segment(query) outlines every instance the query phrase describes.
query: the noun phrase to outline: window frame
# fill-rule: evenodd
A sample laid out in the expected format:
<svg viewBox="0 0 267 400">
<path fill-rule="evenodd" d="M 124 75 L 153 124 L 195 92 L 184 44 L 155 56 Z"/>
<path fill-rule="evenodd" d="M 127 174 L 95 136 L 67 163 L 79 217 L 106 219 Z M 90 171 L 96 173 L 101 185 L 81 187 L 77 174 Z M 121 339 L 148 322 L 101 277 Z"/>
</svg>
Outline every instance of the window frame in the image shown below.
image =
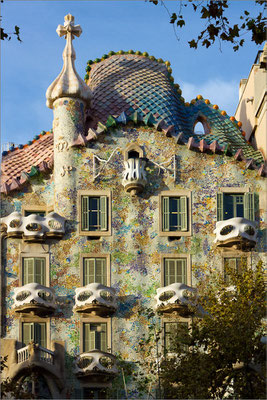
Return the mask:
<svg viewBox="0 0 267 400">
<path fill-rule="evenodd" d="M 107 190 L 79 190 L 78 193 L 78 215 L 79 235 L 84 236 L 91 236 L 96 237 L 107 236 L 111 236 L 111 211 L 112 195 L 111 191 Z M 82 230 L 82 196 L 97 197 L 106 196 L 108 201 L 107 210 L 108 215 L 107 219 L 107 223 L 108 225 L 107 230 L 102 230 L 88 231 Z"/>
<path fill-rule="evenodd" d="M 220 193 L 224 195 L 225 194 L 239 194 L 244 196 L 245 194 L 249 193 L 253 194 L 254 193 L 258 194 L 250 189 L 249 187 L 243 187 L 245 186 L 241 187 L 223 187 L 218 190 L 216 198 L 216 221 L 219 222 L 223 221 L 227 221 L 227 219 L 218 219 L 218 194 Z M 254 219 L 250 221 L 257 223 L 256 216 L 256 209 L 254 209 Z M 245 214 L 245 198 L 244 201 L 244 213 L 242 214 Z M 236 217 L 232 217 L 228 219 L 231 219 Z M 245 216 L 244 216 L 240 218 L 245 218 Z M 224 213 L 224 209 L 222 212 Z"/>
<path fill-rule="evenodd" d="M 47 349 L 51 349 L 51 344 L 50 329 L 51 319 L 50 317 L 46 318 L 43 318 L 36 315 L 30 317 L 26 316 L 26 317 L 22 315 L 19 320 L 19 340 L 21 344 L 21 349 L 23 345 L 23 323 L 45 323 L 46 325 L 46 343 Z"/>
<path fill-rule="evenodd" d="M 230 258 L 241 258 L 246 259 L 247 267 L 250 268 L 251 268 L 251 259 L 248 254 L 245 253 L 240 251 L 241 252 L 235 251 L 231 251 L 227 252 L 223 252 L 222 254 L 221 263 L 221 273 L 223 277 L 225 282 L 226 282 L 225 277 L 225 259 Z"/>
<path fill-rule="evenodd" d="M 187 275 L 187 281 L 186 285 L 189 286 L 193 285 L 192 284 L 192 273 L 191 260 L 191 256 L 190 254 L 180 253 L 182 254 L 172 253 L 166 253 L 161 255 L 161 287 L 166 287 L 165 284 L 165 259 L 186 259 L 187 268 L 187 272 L 186 277 Z"/>
<path fill-rule="evenodd" d="M 43 253 L 37 243 L 37 246 L 34 247 L 32 252 L 20 252 L 20 260 L 19 281 L 19 285 L 20 287 L 24 286 L 23 281 L 23 259 L 26 258 L 44 258 L 45 260 L 45 281 L 43 286 L 50 287 L 50 260 L 49 253 L 45 250 L 43 248 Z M 39 251 L 37 249 L 38 247 Z"/>
<path fill-rule="evenodd" d="M 84 280 L 83 271 L 84 259 L 87 258 L 102 258 L 106 259 L 106 263 L 107 279 L 107 285 L 105 286 L 110 286 L 111 284 L 111 278 L 110 259 L 110 254 L 96 253 L 82 253 L 80 256 L 80 278 L 81 286 L 84 287 L 85 285 L 83 284 Z"/>
<path fill-rule="evenodd" d="M 105 323 L 107 328 L 106 333 L 107 337 L 106 338 L 107 349 L 107 353 L 112 353 L 111 334 L 111 319 L 109 318 L 105 318 L 97 316 L 93 317 L 89 317 L 85 318 L 86 317 L 81 318 L 80 329 L 80 345 L 81 353 L 86 353 L 83 351 L 84 347 L 84 324 L 89 323 Z"/>
<path fill-rule="evenodd" d="M 192 204 L 192 192 L 189 190 L 171 190 L 169 191 L 162 191 L 159 195 L 159 236 L 175 237 L 186 236 L 191 236 L 192 234 L 192 217 L 191 213 L 192 207 L 191 202 Z M 180 230 L 178 231 L 163 231 L 163 198 L 166 197 L 186 197 L 187 201 L 187 230 L 185 231 Z"/>
<path fill-rule="evenodd" d="M 168 323 L 187 323 L 188 329 L 190 329 L 191 325 L 191 321 L 189 318 L 181 317 L 180 316 L 177 318 L 163 318 L 161 324 L 161 328 L 162 332 L 161 337 L 161 351 L 167 355 L 170 356 L 177 353 L 175 353 L 171 351 L 167 351 L 165 347 L 165 342 L 166 338 L 165 331 L 165 324 Z"/>
</svg>

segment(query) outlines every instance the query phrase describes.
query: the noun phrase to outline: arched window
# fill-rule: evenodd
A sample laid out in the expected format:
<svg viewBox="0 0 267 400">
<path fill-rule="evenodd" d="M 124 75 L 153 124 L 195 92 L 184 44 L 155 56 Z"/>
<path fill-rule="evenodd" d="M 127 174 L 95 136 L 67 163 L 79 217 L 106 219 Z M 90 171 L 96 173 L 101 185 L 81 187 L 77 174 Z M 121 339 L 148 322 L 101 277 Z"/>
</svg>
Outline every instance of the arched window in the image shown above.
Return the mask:
<svg viewBox="0 0 267 400">
<path fill-rule="evenodd" d="M 193 129 L 194 134 L 198 135 L 202 135 L 210 133 L 210 127 L 208 123 L 206 118 L 203 116 L 198 116 L 196 120 L 195 121 Z"/>
<path fill-rule="evenodd" d="M 136 144 L 131 143 L 125 148 L 124 153 L 124 160 L 126 161 L 133 158 L 136 159 L 145 157 L 144 156 L 144 152 L 142 148 Z"/>
</svg>

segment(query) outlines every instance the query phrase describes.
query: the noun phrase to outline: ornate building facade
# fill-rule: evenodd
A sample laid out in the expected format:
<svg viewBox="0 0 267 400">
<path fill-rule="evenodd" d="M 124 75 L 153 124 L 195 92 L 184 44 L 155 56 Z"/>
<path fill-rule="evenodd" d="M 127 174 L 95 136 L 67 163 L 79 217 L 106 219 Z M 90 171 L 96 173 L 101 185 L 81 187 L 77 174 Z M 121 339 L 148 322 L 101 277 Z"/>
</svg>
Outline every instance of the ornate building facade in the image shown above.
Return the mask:
<svg viewBox="0 0 267 400">
<path fill-rule="evenodd" d="M 222 272 L 227 262 L 237 268 L 242 257 L 250 264 L 256 263 L 264 251 L 264 223 L 266 166 L 262 152 L 256 149 L 246 139 L 241 123 L 200 95 L 189 103 L 185 103 L 178 85 L 173 82 L 170 64 L 147 54 L 133 51 L 110 53 L 87 63 L 85 81 L 80 78 L 74 67 L 75 55 L 72 40 L 82 34 L 72 15 L 66 15 L 64 26 L 58 25 L 57 34 L 66 38 L 62 71 L 47 90 L 47 104 L 54 112 L 53 130 L 36 135 L 28 144 L 13 147 L 2 153 L 2 231 L 1 235 L 2 257 L 1 282 L 2 354 L 8 356 L 4 377 L 14 379 L 42 398 L 105 398 L 108 387 L 116 398 L 125 398 L 125 390 L 133 397 L 140 397 L 131 378 L 124 373 L 118 360 L 132 364 L 138 371 L 138 343 L 148 327 L 147 313 L 141 311 L 152 307 L 163 330 L 159 346 L 171 351 L 171 338 L 180 323 L 188 323 L 186 291 L 193 291 L 198 278 L 209 266 Z M 195 127 L 200 123 L 204 131 L 199 133 Z M 28 380 L 33 372 L 36 380 Z M 122 392 L 115 384 L 121 382 Z"/>
</svg>

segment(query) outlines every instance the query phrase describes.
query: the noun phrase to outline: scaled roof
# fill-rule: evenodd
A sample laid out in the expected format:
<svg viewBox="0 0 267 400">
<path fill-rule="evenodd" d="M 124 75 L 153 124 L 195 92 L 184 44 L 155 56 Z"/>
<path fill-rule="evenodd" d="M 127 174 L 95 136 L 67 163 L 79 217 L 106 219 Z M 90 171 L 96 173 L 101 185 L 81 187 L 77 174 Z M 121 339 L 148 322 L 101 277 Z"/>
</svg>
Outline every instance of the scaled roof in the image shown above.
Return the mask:
<svg viewBox="0 0 267 400">
<path fill-rule="evenodd" d="M 89 121 L 89 132 L 87 136 L 80 134 L 78 140 L 72 145 L 86 145 L 87 141 L 95 140 L 99 134 L 104 133 L 106 129 L 121 123 L 126 124 L 131 120 L 136 123 L 143 123 L 147 125 L 154 126 L 168 135 L 176 136 L 179 144 L 186 144 L 189 149 L 200 151 L 225 152 L 234 156 L 238 160 L 246 160 L 246 168 L 258 169 L 260 175 L 266 175 L 264 160 L 261 152 L 254 149 L 245 139 L 241 127 L 241 123 L 230 117 L 216 105 L 210 104 L 209 100 L 205 100 L 199 95 L 189 103 L 185 103 L 178 85 L 173 83 L 169 61 L 165 63 L 161 59 L 157 60 L 152 56 L 144 53 L 130 51 L 125 53 L 120 50 L 119 54 L 110 53 L 94 61 L 88 61 L 85 79 L 92 92 L 92 97 Z M 13 190 L 18 190 L 28 179 L 41 171 L 45 172 L 53 167 L 53 133 L 44 132 L 27 145 L 23 145 L 2 154 L 2 173 L 1 192 L 7 193 Z M 194 126 L 197 120 L 205 120 L 209 127 L 209 133 L 200 136 L 194 133 Z"/>
</svg>

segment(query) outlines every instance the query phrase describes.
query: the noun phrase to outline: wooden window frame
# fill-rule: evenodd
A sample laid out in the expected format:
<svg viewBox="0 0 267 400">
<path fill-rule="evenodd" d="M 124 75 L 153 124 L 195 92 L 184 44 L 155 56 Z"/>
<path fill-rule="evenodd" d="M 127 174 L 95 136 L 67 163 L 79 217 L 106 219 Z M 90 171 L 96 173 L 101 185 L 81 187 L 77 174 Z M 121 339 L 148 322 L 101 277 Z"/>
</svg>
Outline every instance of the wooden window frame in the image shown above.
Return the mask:
<svg viewBox="0 0 267 400">
<path fill-rule="evenodd" d="M 246 259 L 248 268 L 251 268 L 251 259 L 248 254 L 241 251 L 231 251 L 227 252 L 223 252 L 221 255 L 221 273 L 224 278 L 225 274 L 225 269 L 224 267 L 226 258 L 242 258 Z"/>
<path fill-rule="evenodd" d="M 189 330 L 192 324 L 192 323 L 190 318 L 187 318 L 179 316 L 177 317 L 173 318 L 163 318 L 161 322 L 161 332 L 162 330 L 161 339 L 161 350 L 164 354 L 165 350 L 165 324 L 168 323 L 187 323 L 188 327 Z M 170 352 L 166 352 L 167 355 L 170 356 L 175 353 Z"/>
<path fill-rule="evenodd" d="M 182 253 L 180 254 L 174 253 L 176 254 L 171 253 L 161 254 L 161 287 L 164 287 L 164 281 L 165 259 L 169 258 L 170 259 L 186 259 L 187 261 L 187 281 L 186 285 L 191 286 L 192 284 L 192 272 L 191 259 L 191 255 Z"/>
<path fill-rule="evenodd" d="M 192 192 L 189 190 L 172 190 L 170 191 L 164 191 L 159 194 L 159 236 L 175 237 L 186 236 L 191 236 L 192 234 L 192 217 L 191 213 L 192 205 L 191 206 L 192 200 Z M 181 197 L 184 196 L 187 198 L 187 219 L 188 227 L 187 231 L 163 231 L 163 197 Z"/>
<path fill-rule="evenodd" d="M 106 260 L 107 278 L 107 286 L 110 286 L 111 284 L 111 277 L 110 258 L 110 254 L 94 253 L 82 253 L 80 256 L 80 280 L 82 288 L 83 286 L 83 263 L 85 258 L 105 258 Z"/>
<path fill-rule="evenodd" d="M 84 343 L 84 324 L 87 323 L 105 323 L 107 327 L 107 349 L 111 351 L 107 351 L 107 353 L 112 353 L 111 333 L 111 319 L 109 318 L 105 318 L 97 316 L 94 317 L 85 317 L 81 318 L 80 329 L 80 345 L 81 353 L 83 353 Z"/>
<path fill-rule="evenodd" d="M 22 346 L 23 333 L 22 330 L 23 323 L 46 323 L 46 329 L 47 349 L 51 349 L 51 343 L 52 345 L 50 334 L 51 328 L 50 330 L 51 318 L 43 318 L 36 315 L 34 315 L 30 317 L 21 316 L 19 320 L 19 340 Z"/>
<path fill-rule="evenodd" d="M 78 215 L 79 235 L 83 236 L 96 237 L 107 236 L 111 236 L 112 229 L 111 228 L 111 220 L 112 222 L 111 216 L 112 206 L 111 208 L 112 199 L 112 195 L 111 191 L 107 190 L 79 190 L 78 193 Z M 107 208 L 108 216 L 107 221 L 108 225 L 108 229 L 105 231 L 97 230 L 99 231 L 86 231 L 82 230 L 82 196 L 97 197 L 106 196 L 108 200 L 108 204 Z"/>
<path fill-rule="evenodd" d="M 24 252 L 26 253 L 22 252 L 20 254 L 20 261 L 19 280 L 19 284 L 22 288 L 23 284 L 23 259 L 26 258 L 45 258 L 45 282 L 44 286 L 49 287 L 50 287 L 50 266 L 49 262 L 50 256 L 49 258 L 49 253 L 45 252 L 44 253 L 40 252 Z"/>
<path fill-rule="evenodd" d="M 243 187 L 222 187 L 218 190 L 217 195 L 219 194 L 219 193 L 226 194 L 239 194 L 244 196 L 246 193 L 250 193 L 250 189 L 251 188 L 242 186 Z M 217 196 L 216 201 L 216 218 L 217 222 L 221 221 L 225 221 L 228 219 L 218 219 L 218 196 Z M 244 213 L 245 211 L 245 203 L 244 205 Z M 255 219 L 252 221 L 256 222 Z M 251 193 L 253 193 L 252 191 Z M 223 211 L 224 213 L 224 210 Z"/>
</svg>

